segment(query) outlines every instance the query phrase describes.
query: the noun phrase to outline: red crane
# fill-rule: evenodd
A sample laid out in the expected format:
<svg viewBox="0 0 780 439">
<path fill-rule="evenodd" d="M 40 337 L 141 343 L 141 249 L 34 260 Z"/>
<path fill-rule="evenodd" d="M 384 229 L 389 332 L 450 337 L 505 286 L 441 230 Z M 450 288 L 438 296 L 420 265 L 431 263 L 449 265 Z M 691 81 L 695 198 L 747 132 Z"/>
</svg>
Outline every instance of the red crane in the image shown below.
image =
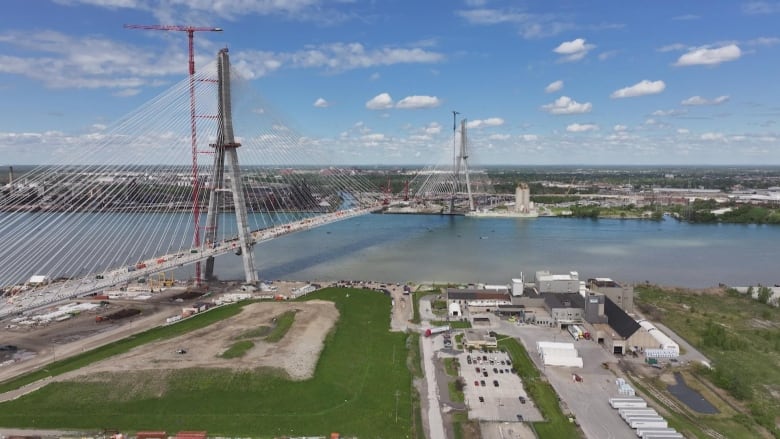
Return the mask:
<svg viewBox="0 0 780 439">
<path fill-rule="evenodd" d="M 197 146 L 196 123 L 194 81 L 195 68 L 194 55 L 194 32 L 221 32 L 223 29 L 216 27 L 199 27 L 183 25 L 139 25 L 127 24 L 123 27 L 130 29 L 173 31 L 187 32 L 188 38 L 189 60 L 189 83 L 191 126 L 192 165 L 193 203 L 194 236 L 193 243 L 194 247 L 200 247 L 200 216 L 199 187 L 197 159 Z M 197 286 L 200 286 L 201 270 L 200 261 L 195 264 L 195 281 Z"/>
</svg>

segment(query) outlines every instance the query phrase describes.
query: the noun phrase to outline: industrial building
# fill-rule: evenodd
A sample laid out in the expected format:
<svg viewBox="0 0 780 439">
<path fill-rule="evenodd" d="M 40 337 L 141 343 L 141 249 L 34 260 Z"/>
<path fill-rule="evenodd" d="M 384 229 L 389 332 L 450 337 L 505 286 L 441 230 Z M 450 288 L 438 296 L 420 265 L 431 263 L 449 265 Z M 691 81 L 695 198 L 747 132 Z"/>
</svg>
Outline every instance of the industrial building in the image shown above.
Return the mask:
<svg viewBox="0 0 780 439">
<path fill-rule="evenodd" d="M 452 310 L 451 305 L 456 304 L 461 308 L 467 306 L 470 314 L 485 312 L 496 312 L 500 305 L 512 305 L 511 295 L 506 291 L 500 292 L 494 289 L 465 289 L 447 288 L 446 293 L 448 310 Z"/>
<path fill-rule="evenodd" d="M 497 348 L 497 338 L 490 336 L 488 332 L 484 330 L 472 329 L 464 329 L 464 336 L 462 342 L 465 348 L 470 349 Z"/>
<path fill-rule="evenodd" d="M 535 278 L 535 285 L 538 292 L 543 293 L 575 293 L 580 291 L 580 282 L 578 273 L 575 270 L 567 274 L 553 274 L 548 271 L 537 271 Z"/>
<path fill-rule="evenodd" d="M 622 285 L 609 278 L 591 278 L 587 280 L 587 287 L 590 291 L 601 293 L 610 299 L 628 313 L 634 313 L 634 305 L 633 301 L 634 297 L 634 288 L 630 285 Z"/>
</svg>

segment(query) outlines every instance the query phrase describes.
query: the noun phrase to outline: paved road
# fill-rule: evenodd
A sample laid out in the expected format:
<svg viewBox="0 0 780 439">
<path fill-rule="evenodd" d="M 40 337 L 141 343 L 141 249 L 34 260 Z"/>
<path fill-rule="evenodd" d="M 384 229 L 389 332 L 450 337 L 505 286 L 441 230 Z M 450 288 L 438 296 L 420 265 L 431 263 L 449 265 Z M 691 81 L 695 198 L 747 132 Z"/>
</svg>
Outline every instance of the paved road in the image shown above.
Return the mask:
<svg viewBox="0 0 780 439">
<path fill-rule="evenodd" d="M 436 379 L 434 339 L 429 337 L 421 337 L 421 343 L 423 354 L 423 360 L 427 387 L 428 417 L 429 431 L 430 435 L 428 439 L 446 439 L 446 436 L 440 407 L 439 392 Z"/>
</svg>

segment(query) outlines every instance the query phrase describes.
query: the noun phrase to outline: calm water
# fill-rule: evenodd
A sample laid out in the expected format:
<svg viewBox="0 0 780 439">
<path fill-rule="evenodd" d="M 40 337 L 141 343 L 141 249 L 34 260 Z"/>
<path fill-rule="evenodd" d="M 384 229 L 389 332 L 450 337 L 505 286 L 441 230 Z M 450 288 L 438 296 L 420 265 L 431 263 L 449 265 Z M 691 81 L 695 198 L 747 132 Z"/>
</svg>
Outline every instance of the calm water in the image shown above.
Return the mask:
<svg viewBox="0 0 780 439">
<path fill-rule="evenodd" d="M 371 279 L 389 282 L 418 281 L 435 281 L 505 283 L 522 271 L 531 279 L 536 270 L 546 269 L 555 272 L 579 271 L 581 277 L 611 277 L 622 282 L 650 282 L 691 287 L 714 286 L 721 282 L 732 285 L 780 283 L 777 265 L 780 258 L 780 227 L 747 225 L 692 225 L 668 219 L 661 222 L 630 220 L 601 220 L 558 218 L 540 218 L 533 220 L 473 218 L 424 215 L 370 215 L 281 238 L 256 247 L 256 263 L 261 278 L 310 280 Z M 243 279 L 240 256 L 226 255 L 217 259 L 218 275 L 223 279 Z"/>
</svg>

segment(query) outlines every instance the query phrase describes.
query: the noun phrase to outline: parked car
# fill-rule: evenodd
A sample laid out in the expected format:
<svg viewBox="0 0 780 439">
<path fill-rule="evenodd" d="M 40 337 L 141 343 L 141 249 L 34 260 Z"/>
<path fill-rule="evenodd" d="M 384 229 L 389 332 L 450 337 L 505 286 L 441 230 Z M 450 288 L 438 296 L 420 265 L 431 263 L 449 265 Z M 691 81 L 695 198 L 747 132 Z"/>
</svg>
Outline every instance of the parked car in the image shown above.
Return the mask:
<svg viewBox="0 0 780 439">
<path fill-rule="evenodd" d="M 522 396 L 519 396 L 519 401 L 523 404 L 527 403 L 526 402 L 526 398 Z"/>
<path fill-rule="evenodd" d="M 480 380 L 480 382 L 481 386 L 485 386 L 486 384 L 484 380 Z"/>
<path fill-rule="evenodd" d="M 499 387 L 499 383 L 496 379 L 495 381 L 494 379 L 493 384 L 495 387 Z"/>
<path fill-rule="evenodd" d="M 475 380 L 474 383 L 475 386 L 479 386 L 479 381 Z"/>
</svg>

